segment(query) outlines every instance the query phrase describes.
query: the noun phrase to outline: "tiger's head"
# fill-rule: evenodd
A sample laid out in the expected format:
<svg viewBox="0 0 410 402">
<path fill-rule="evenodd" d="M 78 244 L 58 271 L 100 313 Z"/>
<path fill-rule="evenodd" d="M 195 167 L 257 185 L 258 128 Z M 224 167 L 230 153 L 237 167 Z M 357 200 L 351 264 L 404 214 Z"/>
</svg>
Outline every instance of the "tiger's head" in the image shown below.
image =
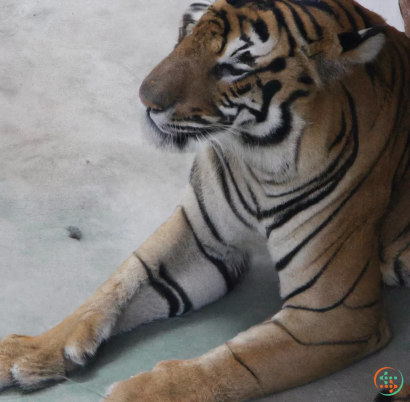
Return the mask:
<svg viewBox="0 0 410 402">
<path fill-rule="evenodd" d="M 184 17 L 178 44 L 172 53 L 154 69 L 144 81 L 140 89 L 140 97 L 147 110 L 147 117 L 155 132 L 150 134 L 158 144 L 183 150 L 194 141 L 208 140 L 248 149 L 275 146 L 291 141 L 295 142 L 302 133 L 309 107 L 313 107 L 316 94 L 341 79 L 358 65 L 363 65 L 376 57 L 382 48 L 385 41 L 382 18 L 364 9 L 351 0 L 218 0 L 209 7 L 202 3 L 194 3 Z"/>
</svg>

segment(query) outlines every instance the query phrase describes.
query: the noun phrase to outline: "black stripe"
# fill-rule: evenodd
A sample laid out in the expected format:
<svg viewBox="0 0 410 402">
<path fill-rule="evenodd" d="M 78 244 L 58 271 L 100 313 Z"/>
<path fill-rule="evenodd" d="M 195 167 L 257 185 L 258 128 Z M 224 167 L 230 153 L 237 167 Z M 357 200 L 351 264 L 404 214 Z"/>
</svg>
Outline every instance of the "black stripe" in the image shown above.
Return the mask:
<svg viewBox="0 0 410 402">
<path fill-rule="evenodd" d="M 246 43 L 246 44 L 239 48 L 234 51 L 230 56 L 230 57 L 234 57 L 237 53 L 250 47 L 251 45 L 250 43 Z"/>
<path fill-rule="evenodd" d="M 343 52 L 347 52 L 357 48 L 364 42 L 364 39 L 362 35 L 356 31 L 347 31 L 349 32 L 345 32 L 338 34 L 338 38 Z"/>
<path fill-rule="evenodd" d="M 302 341 L 295 337 L 291 331 L 284 326 L 281 322 L 274 318 L 273 320 L 272 318 L 272 323 L 276 325 L 282 329 L 296 342 L 301 345 L 306 346 L 335 346 L 352 345 L 366 343 L 372 338 L 372 335 L 367 336 L 359 339 L 358 340 L 338 341 L 326 341 L 315 343 L 307 343 Z"/>
<path fill-rule="evenodd" d="M 372 84 L 372 87 L 375 88 L 376 78 L 377 75 L 379 70 L 377 63 L 371 62 L 365 64 L 366 73 L 367 73 Z"/>
<path fill-rule="evenodd" d="M 346 134 L 346 120 L 344 111 L 342 111 L 342 119 L 340 132 L 338 134 L 328 148 L 329 151 L 331 151 L 334 147 L 340 143 L 345 136 Z"/>
<path fill-rule="evenodd" d="M 253 210 L 249 205 L 245 199 L 242 193 L 239 188 L 232 171 L 228 161 L 225 157 L 224 162 L 232 183 L 234 187 L 238 197 L 242 205 L 247 212 L 251 215 L 256 218 L 258 218 L 258 212 Z"/>
<path fill-rule="evenodd" d="M 363 21 L 365 28 L 371 28 L 373 25 L 370 20 L 370 19 L 366 14 L 365 10 L 358 4 L 354 4 L 354 6 L 356 13 L 360 16 Z"/>
<path fill-rule="evenodd" d="M 329 15 L 333 16 L 339 23 L 340 21 L 340 17 L 338 13 L 328 4 L 324 1 L 310 0 L 290 0 L 291 2 L 299 4 L 300 3 L 306 6 L 318 9 L 319 10 L 324 12 Z"/>
<path fill-rule="evenodd" d="M 382 298 L 378 298 L 378 299 L 374 301 L 364 305 L 352 306 L 348 305 L 345 303 L 343 304 L 343 308 L 344 307 L 351 310 L 355 310 L 368 309 L 372 308 L 376 306 L 382 302 Z"/>
<path fill-rule="evenodd" d="M 410 234 L 410 223 L 407 223 L 405 227 L 400 231 L 398 235 L 397 235 L 393 238 L 392 242 L 394 242 L 404 235 L 406 235 Z"/>
<path fill-rule="evenodd" d="M 199 21 L 196 26 L 199 28 L 200 27 L 205 24 L 211 24 L 215 25 L 219 28 L 221 29 L 223 28 L 221 22 L 217 20 L 213 19 L 208 19 L 207 17 L 207 19 Z"/>
<path fill-rule="evenodd" d="M 218 55 L 222 54 L 225 49 L 228 42 L 228 36 L 230 32 L 231 28 L 230 23 L 227 16 L 227 12 L 224 10 L 222 10 L 218 12 L 215 11 L 216 15 L 217 15 L 222 19 L 224 26 L 224 30 L 222 34 L 222 39 L 223 39 L 221 48 L 218 52 Z"/>
<path fill-rule="evenodd" d="M 229 269 L 228 268 L 223 261 L 216 258 L 208 254 L 197 235 L 196 234 L 190 221 L 188 218 L 184 208 L 181 206 L 181 211 L 186 222 L 192 233 L 198 248 L 204 257 L 212 264 L 217 268 L 223 278 L 224 278 L 228 293 L 234 288 L 235 282 L 231 277 L 229 273 Z"/>
<path fill-rule="evenodd" d="M 244 32 L 243 22 L 247 20 L 247 17 L 243 15 L 239 14 L 238 13 L 237 18 L 239 23 L 240 31 L 241 34 L 239 38 L 247 43 L 251 42 L 250 41 L 250 39 Z M 248 40 L 243 40 L 244 35 Z"/>
<path fill-rule="evenodd" d="M 315 82 L 312 77 L 311 77 L 307 75 L 302 75 L 298 78 L 298 82 L 302 83 L 306 85 L 313 85 Z"/>
<path fill-rule="evenodd" d="M 289 105 L 293 104 L 294 102 L 300 98 L 301 98 L 305 97 L 309 95 L 309 92 L 305 90 L 295 90 L 295 91 L 291 93 L 291 94 L 287 100 L 286 103 Z"/>
<path fill-rule="evenodd" d="M 382 263 L 386 263 L 385 250 L 384 246 L 380 243 L 379 242 L 378 248 L 378 252 L 379 258 Z"/>
<path fill-rule="evenodd" d="M 228 96 L 226 92 L 222 93 L 222 94 L 224 98 L 227 102 L 229 106 L 229 107 L 233 108 L 237 106 L 238 105 L 234 104 Z"/>
<path fill-rule="evenodd" d="M 288 196 L 297 192 L 305 189 L 311 185 L 315 183 L 323 180 L 335 171 L 345 153 L 344 148 L 332 162 L 326 170 L 322 172 L 318 175 L 302 185 L 284 193 L 274 194 L 267 194 L 267 197 L 272 198 L 277 198 L 281 197 Z M 271 181 L 267 181 L 266 184 L 272 184 L 274 185 L 278 183 Z"/>
<path fill-rule="evenodd" d="M 184 118 L 182 119 L 174 118 L 172 119 L 172 123 L 186 123 L 190 122 L 195 123 L 199 123 L 205 125 L 209 125 L 209 121 L 208 121 L 202 117 L 204 116 L 198 115 L 192 115 L 194 116 Z M 192 111 L 195 112 L 201 112 L 203 111 L 199 108 L 193 108 Z"/>
<path fill-rule="evenodd" d="M 183 314 L 187 313 L 193 309 L 193 306 L 191 301 L 184 290 L 182 288 L 169 274 L 164 264 L 162 262 L 159 267 L 159 275 L 161 279 L 162 279 L 179 294 L 180 297 L 183 302 L 184 306 Z"/>
<path fill-rule="evenodd" d="M 242 133 L 242 139 L 244 144 L 254 146 L 264 146 L 275 145 L 282 142 L 292 130 L 293 117 L 290 108 L 297 99 L 308 96 L 310 92 L 303 90 L 295 90 L 281 106 L 282 118 L 282 123 L 280 127 L 263 137 L 257 137 L 247 133 Z M 264 100 L 263 109 L 262 113 L 269 109 L 270 102 L 267 102 L 268 98 L 272 99 L 273 95 L 271 93 L 277 91 L 278 85 L 274 85 L 274 90 L 267 91 L 266 101 Z M 269 84 L 269 82 L 264 88 Z"/>
<path fill-rule="evenodd" d="M 219 80 L 224 77 L 228 75 L 233 77 L 237 77 L 245 75 L 248 76 L 248 70 L 237 68 L 231 64 L 227 63 L 220 63 L 215 65 L 211 71 L 211 74 L 215 76 L 217 80 Z"/>
<path fill-rule="evenodd" d="M 345 14 L 349 22 L 349 23 L 354 31 L 359 31 L 359 29 L 355 20 L 353 16 L 347 8 L 342 4 L 341 4 L 339 0 L 333 0 L 343 11 Z"/>
<path fill-rule="evenodd" d="M 257 216 L 261 216 L 261 209 L 258 201 L 256 196 L 251 187 L 249 183 L 247 183 L 247 187 L 253 202 L 255 205 L 257 212 Z"/>
<path fill-rule="evenodd" d="M 195 24 L 196 22 L 193 18 L 191 14 L 185 14 L 183 17 L 183 26 L 185 30 L 188 25 L 190 25 Z"/>
<path fill-rule="evenodd" d="M 213 150 L 214 160 L 215 166 L 215 170 L 218 174 L 219 181 L 222 187 L 223 193 L 226 200 L 232 211 L 239 220 L 247 227 L 254 230 L 254 226 L 246 221 L 241 215 L 238 211 L 232 199 L 232 198 L 227 181 L 225 169 L 220 160 L 219 156 L 215 150 Z"/>
<path fill-rule="evenodd" d="M 396 110 L 395 122 L 395 126 L 396 134 L 393 145 L 395 145 L 397 140 L 399 137 L 398 133 L 400 132 L 400 128 L 402 121 L 404 112 L 408 113 L 408 109 L 402 106 L 408 104 L 404 99 L 408 99 L 406 92 L 408 88 L 407 84 L 406 75 L 406 64 L 404 60 L 403 61 L 403 56 L 396 45 L 393 41 L 394 48 L 397 53 L 399 62 L 400 80 L 400 88 L 399 93 L 397 98 L 398 100 L 398 106 Z"/>
<path fill-rule="evenodd" d="M 260 384 L 260 380 L 259 379 L 255 373 L 249 366 L 244 363 L 244 361 L 235 354 L 229 345 L 228 341 L 227 343 L 225 343 L 225 344 L 231 352 L 234 359 L 238 363 L 246 369 L 254 378 L 258 384 Z"/>
<path fill-rule="evenodd" d="M 251 166 L 249 166 L 245 161 L 245 164 L 249 173 L 254 181 L 256 181 L 256 183 L 260 186 L 262 186 L 260 179 L 257 177 L 253 170 Z"/>
<path fill-rule="evenodd" d="M 286 69 L 287 63 L 285 58 L 283 57 L 277 57 L 264 69 L 258 72 L 263 72 L 263 70 L 267 71 L 271 71 L 275 73 L 278 73 Z"/>
<path fill-rule="evenodd" d="M 347 227 L 347 230 L 346 230 L 329 244 L 322 249 L 320 251 L 315 257 L 315 259 L 309 264 L 313 264 L 315 263 L 324 255 L 339 241 L 343 238 L 345 237 L 346 233 L 348 233 L 349 231 Z M 312 219 L 316 217 L 320 212 L 317 212 L 317 214 L 315 214 L 310 218 Z M 350 233 L 349 238 L 354 232 L 355 231 L 351 232 Z M 363 224 L 367 221 L 364 221 Z"/>
<path fill-rule="evenodd" d="M 260 18 L 259 18 L 255 21 L 251 20 L 251 24 L 254 30 L 259 37 L 261 41 L 265 43 L 269 38 L 270 34 L 266 23 Z"/>
<path fill-rule="evenodd" d="M 308 236 L 297 246 L 276 264 L 276 269 L 279 271 L 283 270 L 290 263 L 297 253 L 330 223 L 338 214 L 348 202 L 356 193 L 372 172 L 374 168 L 380 159 L 390 142 L 390 137 L 378 158 L 369 170 L 343 201 L 342 201 L 332 214 L 327 218 Z M 353 121 L 357 122 L 356 106 L 350 93 L 349 93 L 345 87 L 344 89 L 349 102 L 350 107 L 353 112 Z"/>
<path fill-rule="evenodd" d="M 270 211 L 263 212 L 263 216 L 266 217 L 274 215 L 279 209 L 283 209 L 286 207 L 291 208 L 282 215 L 282 216 L 269 226 L 268 226 L 266 230 L 268 238 L 272 231 L 282 226 L 296 215 L 312 206 L 317 204 L 331 194 L 339 184 L 355 161 L 357 153 L 354 151 L 348 159 L 344 166 L 332 177 L 319 187 L 309 190 L 307 195 L 303 194 L 298 196 L 296 200 L 291 200 Z M 315 193 L 319 193 L 310 198 L 309 197 Z"/>
<path fill-rule="evenodd" d="M 282 57 L 278 57 L 273 60 L 268 66 L 261 68 L 256 69 L 248 72 L 241 77 L 234 82 L 239 83 L 248 78 L 253 76 L 258 75 L 261 73 L 269 71 L 270 72 L 278 73 L 286 69 L 287 64 L 286 63 L 286 58 Z M 275 80 L 273 80 L 269 82 L 277 82 L 280 86 L 279 90 L 282 86 L 282 85 L 279 81 Z M 260 85 L 261 89 L 262 88 L 264 87 Z"/>
<path fill-rule="evenodd" d="M 340 168 L 335 173 L 331 175 L 317 186 L 312 188 L 296 197 L 268 211 L 263 211 L 262 213 L 265 218 L 270 217 L 289 208 L 284 214 L 267 228 L 267 236 L 269 236 L 271 232 L 289 221 L 295 215 L 320 202 L 334 191 L 354 163 L 357 157 L 359 145 L 358 132 L 358 125 L 355 110 L 351 109 L 352 123 L 352 135 L 354 139 L 354 144 L 353 151 Z M 341 156 L 344 152 L 343 150 L 340 154 Z M 317 194 L 313 196 L 316 192 Z"/>
<path fill-rule="evenodd" d="M 191 172 L 190 177 L 190 182 L 192 186 L 199 208 L 203 219 L 205 223 L 216 240 L 223 244 L 225 244 L 220 235 L 216 227 L 212 221 L 207 211 L 206 206 L 204 200 L 202 189 L 202 184 L 199 176 L 197 162 L 195 159 Z"/>
<path fill-rule="evenodd" d="M 174 317 L 179 313 L 180 303 L 178 299 L 170 289 L 166 286 L 156 279 L 152 271 L 144 261 L 136 254 L 134 254 L 141 263 L 145 270 L 147 274 L 149 282 L 153 289 L 168 302 L 169 308 L 169 316 Z"/>
<path fill-rule="evenodd" d="M 295 53 L 296 43 L 296 41 L 291 32 L 289 28 L 283 13 L 282 12 L 278 7 L 274 7 L 272 11 L 275 15 L 278 24 L 279 30 L 284 29 L 287 35 L 289 44 L 289 57 L 294 57 Z"/>
<path fill-rule="evenodd" d="M 252 87 L 253 86 L 249 83 L 241 87 L 238 87 L 236 91 L 237 91 L 237 94 L 241 96 L 246 94 L 247 93 L 251 91 Z"/>
<path fill-rule="evenodd" d="M 240 97 L 237 95 L 240 93 L 236 93 L 231 87 L 229 90 L 232 96 L 236 98 Z M 250 86 L 249 91 L 251 88 Z"/>
<path fill-rule="evenodd" d="M 309 18 L 314 27 L 317 36 L 316 40 L 318 40 L 322 39 L 323 35 L 323 29 L 321 25 L 318 22 L 316 18 L 305 5 L 300 3 L 299 0 L 288 0 L 288 1 L 301 8 L 302 10 Z"/>
<path fill-rule="evenodd" d="M 300 310 L 319 313 L 324 313 L 334 309 L 342 305 L 354 291 L 364 276 L 368 269 L 370 265 L 370 259 L 365 265 L 358 277 L 353 284 L 346 294 L 338 301 L 330 306 L 323 308 L 311 308 L 303 306 L 287 305 L 283 306 L 283 309 L 289 308 L 291 309 Z"/>
<path fill-rule="evenodd" d="M 393 181 L 392 192 L 394 192 L 400 184 L 402 179 L 407 171 L 407 166 L 410 161 L 410 131 L 409 131 L 403 151 L 399 161 L 395 172 Z M 406 159 L 407 156 L 407 160 L 406 167 L 404 167 L 404 172 L 401 171 L 402 167 L 403 169 L 403 164 Z"/>
<path fill-rule="evenodd" d="M 278 0 L 287 7 L 288 7 L 291 12 L 296 25 L 299 31 L 303 38 L 306 42 L 311 43 L 312 41 L 309 37 L 305 26 L 301 18 L 292 5 L 288 3 L 283 0 Z"/>
<path fill-rule="evenodd" d="M 345 244 L 351 237 L 354 233 L 355 232 L 352 232 L 346 237 L 337 249 L 331 256 L 319 272 L 309 281 L 304 285 L 298 288 L 289 294 L 283 299 L 287 301 L 300 294 L 303 293 L 315 285 L 320 278 L 327 270 L 330 266 L 333 261 L 337 256 Z"/>
</svg>

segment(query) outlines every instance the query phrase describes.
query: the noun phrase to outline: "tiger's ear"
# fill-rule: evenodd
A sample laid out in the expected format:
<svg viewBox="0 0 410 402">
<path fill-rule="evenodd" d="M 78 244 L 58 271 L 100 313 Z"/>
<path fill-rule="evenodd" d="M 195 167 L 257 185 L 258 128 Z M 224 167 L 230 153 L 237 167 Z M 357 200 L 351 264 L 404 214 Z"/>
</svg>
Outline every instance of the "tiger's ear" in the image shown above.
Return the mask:
<svg viewBox="0 0 410 402">
<path fill-rule="evenodd" d="M 216 0 L 201 0 L 191 4 L 185 12 L 182 18 L 180 23 L 178 44 L 187 36 L 191 35 L 193 29 L 198 21 L 207 10 Z"/>
<path fill-rule="evenodd" d="M 386 36 L 384 32 L 386 28 L 385 26 L 377 26 L 357 32 L 348 32 L 337 35 L 338 37 L 342 51 L 340 56 L 345 62 L 353 64 L 364 64 L 373 61 L 378 55 L 382 49 L 386 41 Z"/>
<path fill-rule="evenodd" d="M 302 48 L 302 50 L 310 59 L 319 61 L 323 63 L 329 62 L 335 64 L 346 67 L 350 64 L 363 64 L 372 61 L 380 52 L 386 40 L 385 32 L 386 26 L 377 26 L 360 31 L 355 31 L 338 34 L 331 34 Z"/>
<path fill-rule="evenodd" d="M 373 61 L 378 55 L 382 49 L 386 41 L 385 26 L 376 26 L 371 28 L 357 32 L 350 32 L 339 34 L 331 34 L 302 48 L 307 57 L 315 63 L 318 75 L 323 83 L 330 82 L 339 79 L 349 72 L 349 68 L 354 65 L 367 63 Z"/>
</svg>

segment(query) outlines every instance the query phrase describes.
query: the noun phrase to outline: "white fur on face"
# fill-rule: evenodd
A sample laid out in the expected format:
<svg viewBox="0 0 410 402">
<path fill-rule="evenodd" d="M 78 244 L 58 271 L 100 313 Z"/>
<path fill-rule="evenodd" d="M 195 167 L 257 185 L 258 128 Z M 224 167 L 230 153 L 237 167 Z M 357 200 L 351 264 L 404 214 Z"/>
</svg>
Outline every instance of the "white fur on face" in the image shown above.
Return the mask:
<svg viewBox="0 0 410 402">
<path fill-rule="evenodd" d="M 257 34 L 252 30 L 249 39 L 252 45 L 241 50 L 246 44 L 250 42 L 245 41 L 240 37 L 235 38 L 228 44 L 224 53 L 218 60 L 218 63 L 225 63 L 234 64 L 240 56 L 246 52 L 250 52 L 251 56 L 256 58 L 265 57 L 269 57 L 271 53 L 277 44 L 277 40 L 270 38 L 267 42 L 262 42 Z M 261 64 L 265 61 L 260 59 L 259 64 Z M 245 63 L 244 66 L 248 66 Z"/>
</svg>

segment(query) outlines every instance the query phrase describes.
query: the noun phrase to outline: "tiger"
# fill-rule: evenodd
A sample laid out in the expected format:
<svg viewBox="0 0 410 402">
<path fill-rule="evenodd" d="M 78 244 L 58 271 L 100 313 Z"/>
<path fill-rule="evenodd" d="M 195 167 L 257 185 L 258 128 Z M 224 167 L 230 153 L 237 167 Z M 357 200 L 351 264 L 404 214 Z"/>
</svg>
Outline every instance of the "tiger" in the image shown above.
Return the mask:
<svg viewBox="0 0 410 402">
<path fill-rule="evenodd" d="M 197 150 L 186 192 L 173 214 L 80 308 L 53 329 L 34 337 L 11 335 L 0 342 L 0 388 L 15 386 L 25 390 L 37 389 L 85 365 L 103 342 L 111 337 L 156 319 L 180 316 L 214 302 L 232 290 L 251 266 L 252 252 L 260 247 L 267 249 L 279 277 L 279 290 L 283 303 L 281 310 L 262 322 L 198 358 L 161 362 L 152 370 L 112 385 L 104 402 L 237 402 L 258 398 L 318 380 L 382 349 L 392 339 L 382 295 L 383 279 L 388 285 L 410 286 L 410 113 L 410 40 L 379 16 L 352 0 L 201 0 L 192 4 L 183 17 L 176 48 L 142 82 L 139 93 L 150 129 L 145 134 L 159 147 L 181 152 Z"/>
</svg>

